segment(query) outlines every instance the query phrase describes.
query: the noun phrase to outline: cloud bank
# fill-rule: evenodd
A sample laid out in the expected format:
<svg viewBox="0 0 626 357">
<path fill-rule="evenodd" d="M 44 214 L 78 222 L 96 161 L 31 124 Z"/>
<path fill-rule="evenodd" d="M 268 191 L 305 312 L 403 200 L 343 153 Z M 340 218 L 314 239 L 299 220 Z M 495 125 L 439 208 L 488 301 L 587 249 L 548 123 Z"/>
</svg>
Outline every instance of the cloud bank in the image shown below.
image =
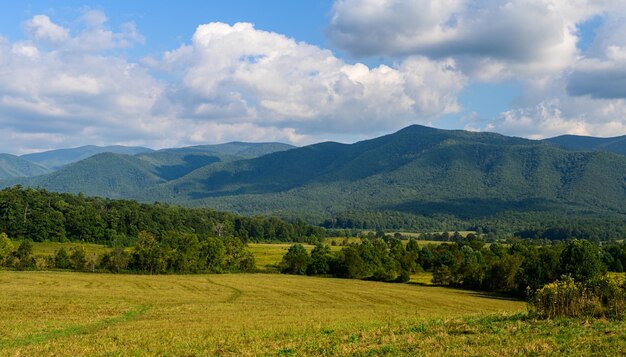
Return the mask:
<svg viewBox="0 0 626 357">
<path fill-rule="evenodd" d="M 35 15 L 23 23 L 24 38 L 15 42 L 0 37 L 0 135 L 8 140 L 0 141 L 0 152 L 22 153 L 53 148 L 93 144 L 147 145 L 154 148 L 240 140 L 255 141 L 283 141 L 301 145 L 327 139 L 356 140 L 399 129 L 413 123 L 437 125 L 442 117 L 458 116 L 456 127 L 465 125 L 464 118 L 472 116 L 471 129 L 498 131 L 507 134 L 538 138 L 567 133 L 610 136 L 626 133 L 626 10 L 618 0 L 513 0 L 509 1 L 477 0 L 336 0 L 330 12 L 327 36 L 336 47 L 352 57 L 347 60 L 326 49 L 245 23 L 210 23 L 197 26 L 194 35 L 178 48 L 139 60 L 129 60 L 125 52 L 147 42 L 133 22 L 112 29 L 104 12 L 87 10 L 68 28 L 46 15 Z M 470 83 L 513 81 L 523 89 L 510 108 L 494 118 L 477 118 L 460 105 L 458 98 Z M 600 24 L 586 49 L 581 49 L 582 27 L 588 20 L 600 18 Z"/>
<path fill-rule="evenodd" d="M 144 42 L 133 24 L 125 24 L 117 31 L 108 29 L 105 14 L 91 11 L 81 17 L 84 29 L 76 32 L 55 23 L 46 15 L 37 15 L 25 23 L 28 40 L 13 43 L 3 40 L 0 49 L 0 134 L 24 145 L 23 152 L 49 147 L 101 143 L 141 144 L 156 147 L 235 140 L 280 140 L 298 144 L 316 141 L 327 136 L 341 135 L 358 137 L 391 130 L 414 122 L 428 123 L 444 113 L 455 113 L 460 109 L 455 97 L 467 81 L 452 59 L 431 60 L 421 56 L 408 57 L 391 66 L 382 65 L 371 68 L 361 63 L 345 63 L 330 51 L 271 32 L 259 30 L 249 23 L 226 24 L 212 23 L 198 26 L 190 43 L 168 52 L 159 58 L 147 58 L 139 63 L 130 63 L 118 50 Z M 0 151 L 9 151 L 13 145 L 7 143 Z"/>
<path fill-rule="evenodd" d="M 392 0 L 337 0 L 332 8 L 328 36 L 339 47 L 356 57 L 381 56 L 394 59 L 418 55 L 434 60 L 445 58 L 454 60 L 458 69 L 472 81 L 490 81 L 515 80 L 524 90 L 514 107 L 495 118 L 489 118 L 480 129 L 538 138 L 567 133 L 608 136 L 626 134 L 626 9 L 622 1 L 604 0 L 515 0 L 508 1 L 472 0 L 414 1 Z M 585 22 L 598 17 L 602 19 L 589 50 L 585 53 L 580 49 L 581 27 Z"/>
</svg>

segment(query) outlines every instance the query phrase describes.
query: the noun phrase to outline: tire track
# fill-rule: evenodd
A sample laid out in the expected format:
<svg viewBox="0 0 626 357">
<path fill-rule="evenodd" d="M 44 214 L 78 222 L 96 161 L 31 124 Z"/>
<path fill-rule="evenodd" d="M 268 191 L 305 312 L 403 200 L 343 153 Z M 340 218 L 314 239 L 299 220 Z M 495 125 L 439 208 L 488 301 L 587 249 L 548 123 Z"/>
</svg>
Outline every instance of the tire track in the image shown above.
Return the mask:
<svg viewBox="0 0 626 357">
<path fill-rule="evenodd" d="M 43 343 L 59 338 L 75 335 L 93 333 L 110 326 L 128 322 L 146 313 L 150 307 L 149 305 L 140 305 L 135 307 L 131 310 L 116 316 L 98 321 L 88 325 L 75 325 L 62 329 L 54 330 L 32 335 L 10 340 L 0 340 L 0 349 L 25 347 L 31 345 Z"/>
<path fill-rule="evenodd" d="M 233 303 L 237 300 L 243 295 L 243 291 L 237 288 L 227 285 L 218 283 L 214 281 L 207 277 L 207 281 L 211 284 L 222 287 L 232 290 L 232 294 L 223 302 L 228 303 Z"/>
</svg>

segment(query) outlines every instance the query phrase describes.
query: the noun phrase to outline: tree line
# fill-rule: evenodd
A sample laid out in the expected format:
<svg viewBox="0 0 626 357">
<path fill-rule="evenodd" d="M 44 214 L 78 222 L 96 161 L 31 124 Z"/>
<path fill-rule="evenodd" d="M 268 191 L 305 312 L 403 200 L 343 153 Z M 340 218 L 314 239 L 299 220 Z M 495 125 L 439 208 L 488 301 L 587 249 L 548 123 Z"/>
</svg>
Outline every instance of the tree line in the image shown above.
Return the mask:
<svg viewBox="0 0 626 357">
<path fill-rule="evenodd" d="M 246 217 L 205 208 L 186 208 L 158 203 L 150 204 L 142 204 L 128 200 L 116 200 L 78 195 L 49 192 L 43 189 L 25 188 L 17 186 L 0 190 L 0 232 L 4 232 L 14 239 L 29 239 L 36 242 L 48 241 L 59 242 L 86 242 L 104 244 L 111 246 L 130 246 L 136 241 L 141 231 L 145 231 L 159 237 L 165 232 L 193 233 L 201 236 L 236 237 L 243 241 L 316 242 L 319 238 L 332 233 L 322 228 L 309 225 L 297 220 L 292 223 L 273 217 Z"/>
<path fill-rule="evenodd" d="M 481 236 L 470 234 L 465 238 L 449 243 L 419 245 L 415 239 L 410 239 L 405 245 L 401 240 L 387 235 L 382 238 L 367 239 L 347 245 L 337 252 L 331 253 L 329 247 L 318 243 L 310 254 L 300 243 L 292 245 L 280 264 L 280 272 L 292 274 L 327 275 L 346 278 L 404 282 L 409 280 L 410 274 L 425 271 L 432 272 L 434 284 L 522 296 L 564 276 L 570 276 L 578 282 L 585 282 L 596 278 L 608 270 L 621 272 L 626 261 L 626 244 L 617 242 L 603 245 L 584 240 L 538 244 L 530 240 L 519 240 L 512 244 L 486 244 Z"/>
<path fill-rule="evenodd" d="M 61 248 L 53 255 L 45 257 L 33 255 L 33 243 L 29 240 L 24 240 L 16 247 L 5 233 L 0 233 L 0 266 L 22 270 L 68 269 L 78 271 L 97 271 L 158 274 L 173 273 L 211 273 L 234 272 L 250 272 L 256 269 L 254 257 L 244 242 L 237 238 L 200 237 L 193 233 L 183 233 L 172 231 L 165 232 L 158 238 L 148 232 L 143 231 L 138 234 L 137 243 L 131 248 L 117 247 L 102 253 L 88 252 L 83 245 L 78 244 L 68 250 Z"/>
</svg>

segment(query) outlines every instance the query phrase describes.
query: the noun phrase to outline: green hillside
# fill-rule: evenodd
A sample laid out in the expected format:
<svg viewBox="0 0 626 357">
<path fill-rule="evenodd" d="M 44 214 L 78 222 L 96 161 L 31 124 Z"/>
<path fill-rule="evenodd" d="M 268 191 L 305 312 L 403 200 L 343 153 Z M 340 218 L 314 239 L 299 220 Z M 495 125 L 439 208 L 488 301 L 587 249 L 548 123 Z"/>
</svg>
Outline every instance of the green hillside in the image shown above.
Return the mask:
<svg viewBox="0 0 626 357">
<path fill-rule="evenodd" d="M 45 167 L 17 156 L 8 154 L 0 154 L 0 180 L 22 177 L 27 177 L 41 175 L 48 173 L 51 171 Z"/>
<path fill-rule="evenodd" d="M 5 187 L 17 184 L 34 187 L 42 187 L 52 191 L 76 193 L 114 198 L 122 198 L 134 196 L 139 192 L 146 189 L 186 175 L 199 168 L 222 162 L 229 162 L 239 160 L 263 153 L 290 149 L 290 145 L 274 143 L 229 143 L 225 144 L 200 146 L 183 148 L 167 149 L 142 153 L 133 156 L 113 153 L 101 153 L 63 167 L 55 172 L 36 178 L 3 180 L 0 186 Z"/>
<path fill-rule="evenodd" d="M 133 156 L 110 153 L 102 153 L 69 165 L 49 174 L 37 177 L 5 181 L 0 184 L 5 187 L 18 183 L 29 187 L 42 187 L 54 192 L 83 193 L 89 196 L 101 196 L 115 198 L 127 197 L 146 187 L 150 187 L 166 181 L 158 176 L 153 166 L 146 162 Z"/>
<path fill-rule="evenodd" d="M 134 156 L 104 154 L 70 165 L 56 173 L 34 178 L 11 181 L 58 191 L 81 192 L 91 195 L 131 198 L 146 202 L 162 201 L 190 206 L 204 206 L 251 215 L 260 214 L 302 219 L 318 224 L 329 220 L 350 219 L 368 223 L 347 224 L 356 227 L 418 227 L 436 230 L 489 224 L 514 226 L 519 230 L 537 226 L 539 220 L 566 222 L 570 216 L 623 221 L 626 213 L 626 157 L 612 153 L 570 151 L 546 142 L 510 137 L 492 133 L 441 130 L 415 125 L 385 136 L 349 145 L 329 142 L 274 153 L 251 159 L 241 159 L 234 147 L 242 147 L 241 143 L 226 144 L 218 154 L 213 146 L 165 150 Z"/>
<path fill-rule="evenodd" d="M 103 147 L 91 145 L 74 148 L 53 150 L 37 153 L 23 155 L 22 158 L 35 162 L 52 169 L 58 169 L 64 166 L 93 156 L 102 153 L 111 153 L 133 155 L 152 151 L 152 149 L 141 147 L 129 147 L 117 145 Z"/>
<path fill-rule="evenodd" d="M 508 206 L 514 203 L 530 206 L 534 200 L 543 201 L 534 205 L 545 206 L 552 202 L 570 205 L 624 211 L 624 200 L 623 178 L 626 173 L 626 158 L 606 153 L 582 153 L 566 151 L 541 142 L 507 137 L 495 134 L 449 131 L 413 126 L 391 135 L 350 145 L 323 143 L 253 159 L 208 166 L 183 177 L 147 191 L 160 199 L 187 202 L 199 201 L 203 203 L 239 209 L 249 200 L 254 202 L 246 213 L 296 209 L 303 204 L 322 211 L 329 205 L 341 209 L 388 209 L 422 213 L 425 209 L 432 211 L 435 203 L 453 206 L 455 201 L 470 200 Z"/>
<path fill-rule="evenodd" d="M 295 147 L 290 145 L 279 143 L 251 143 L 234 142 L 222 144 L 197 146 L 167 149 L 136 155 L 140 159 L 147 162 L 155 167 L 155 172 L 162 178 L 166 180 L 172 180 L 183 176 L 199 168 L 219 162 L 227 162 L 256 157 L 275 152 L 287 150 Z"/>
</svg>

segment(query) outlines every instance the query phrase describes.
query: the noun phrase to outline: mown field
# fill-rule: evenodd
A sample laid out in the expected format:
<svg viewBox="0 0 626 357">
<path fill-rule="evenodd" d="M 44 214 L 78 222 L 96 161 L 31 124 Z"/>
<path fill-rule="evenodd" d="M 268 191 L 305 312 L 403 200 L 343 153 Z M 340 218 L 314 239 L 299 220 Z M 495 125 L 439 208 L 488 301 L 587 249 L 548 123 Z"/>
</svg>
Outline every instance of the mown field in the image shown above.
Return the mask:
<svg viewBox="0 0 626 357">
<path fill-rule="evenodd" d="M 57 272 L 24 272 L 0 271 L 0 355 L 348 355 L 388 354 L 393 355 L 502 355 L 540 353 L 588 353 L 613 354 L 626 349 L 624 322 L 563 320 L 549 322 L 524 319 L 525 303 L 467 291 L 425 286 L 270 274 L 194 275 L 121 275 Z"/>
</svg>

